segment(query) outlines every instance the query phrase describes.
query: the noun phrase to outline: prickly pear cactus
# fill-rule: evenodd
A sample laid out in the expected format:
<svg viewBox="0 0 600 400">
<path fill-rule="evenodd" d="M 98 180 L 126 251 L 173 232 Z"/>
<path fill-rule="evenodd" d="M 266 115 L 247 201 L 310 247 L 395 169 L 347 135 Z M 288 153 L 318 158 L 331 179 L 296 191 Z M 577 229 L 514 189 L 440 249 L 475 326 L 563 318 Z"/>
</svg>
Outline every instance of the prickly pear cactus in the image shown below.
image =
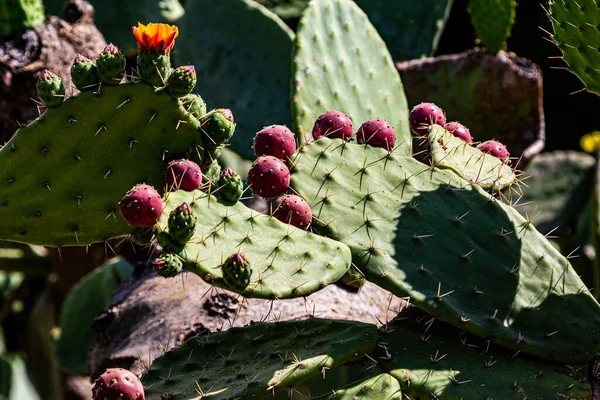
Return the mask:
<svg viewBox="0 0 600 400">
<path fill-rule="evenodd" d="M 343 400 L 370 399 L 401 400 L 403 395 L 399 382 L 393 376 L 384 373 L 374 377 L 355 382 L 341 388 L 332 390 L 331 394 L 315 397 L 313 399 L 328 400 Z"/>
<path fill-rule="evenodd" d="M 380 330 L 380 339 L 375 357 L 379 362 L 382 370 L 386 371 L 400 382 L 404 396 L 411 399 L 433 400 L 492 399 L 528 399 L 532 400 L 565 399 L 586 400 L 590 398 L 590 384 L 585 381 L 586 367 L 570 368 L 524 357 L 467 334 L 436 320 L 427 314 L 410 312 Z"/>
<path fill-rule="evenodd" d="M 475 147 L 470 145 L 460 138 L 453 136 L 450 132 L 438 125 L 433 125 L 428 136 L 429 146 L 433 165 L 438 168 L 451 170 L 468 181 L 478 185 L 487 190 L 494 192 L 507 188 L 517 181 L 515 173 L 511 168 L 496 157 L 485 153 Z"/>
<path fill-rule="evenodd" d="M 260 214 L 238 202 L 231 206 L 221 200 L 197 190 L 189 192 L 183 191 L 170 192 L 165 202 L 165 210 L 156 229 L 158 241 L 163 247 L 167 246 L 183 260 L 184 268 L 195 273 L 208 282 L 229 290 L 240 293 L 247 297 L 277 299 L 306 296 L 338 280 L 349 268 L 351 259 L 350 250 L 343 244 L 327 238 L 311 234 L 278 221 L 275 217 Z M 186 201 L 194 213 L 202 223 L 198 223 L 194 234 L 184 247 L 169 239 L 168 231 L 168 220 L 169 212 Z M 251 263 L 252 273 L 249 284 L 244 288 L 227 285 L 221 266 L 233 253 L 241 252 Z"/>
<path fill-rule="evenodd" d="M 229 107 L 237 117 L 238 133 L 230 141 L 231 149 L 247 159 L 253 158 L 252 143 L 253 134 L 261 129 L 268 122 L 291 125 L 291 115 L 289 103 L 290 93 L 290 68 L 292 53 L 293 32 L 274 14 L 251 0 L 195 0 L 187 6 L 185 15 L 178 23 L 182 32 L 178 40 L 176 58 L 194 64 L 198 73 L 195 92 L 200 93 L 209 105 L 216 107 Z M 206 16 L 210 9 L 210 17 Z"/>
<path fill-rule="evenodd" d="M 28 29 L 31 29 L 45 22 L 44 7 L 43 0 L 0 0 L 0 36 L 22 33 Z"/>
<path fill-rule="evenodd" d="M 207 336 L 193 337 L 179 347 L 168 352 L 155 360 L 147 373 L 142 378 L 148 399 L 163 398 L 170 394 L 178 399 L 197 399 L 199 394 L 213 399 L 262 398 L 280 390 L 292 388 L 297 384 L 334 366 L 363 357 L 367 353 L 373 351 L 377 342 L 377 331 L 374 325 L 348 321 L 341 321 L 314 318 L 302 321 L 267 323 L 258 323 L 242 328 L 234 328 Z"/>
<path fill-rule="evenodd" d="M 21 128 L 0 151 L 0 221 L 0 239 L 51 246 L 85 245 L 130 233 L 133 229 L 118 214 L 118 202 L 126 192 L 138 182 L 143 181 L 158 188 L 164 187 L 164 169 L 170 160 L 193 157 L 201 154 L 202 138 L 198 122 L 186 109 L 179 100 L 147 84 L 130 82 L 114 86 L 103 85 L 99 91 L 85 91 L 46 111 L 30 125 Z"/>
<path fill-rule="evenodd" d="M 481 40 L 487 49 L 494 53 L 499 51 L 505 49 L 507 40 L 510 36 L 516 13 L 517 0 L 469 0 L 468 7 L 472 23 L 475 28 L 477 37 Z"/>
<path fill-rule="evenodd" d="M 565 258 L 519 213 L 452 172 L 429 167 L 409 157 L 400 156 L 381 149 L 353 144 L 343 144 L 341 140 L 321 139 L 307 145 L 297 153 L 291 178 L 292 186 L 312 206 L 316 230 L 348 245 L 352 251 L 354 264 L 364 273 L 366 278 L 400 296 L 410 296 L 411 302 L 439 319 L 514 350 L 565 363 L 587 363 L 600 347 L 600 340 L 594 335 L 581 336 L 582 331 L 596 332 L 600 319 L 600 307 Z"/>
<path fill-rule="evenodd" d="M 600 38 L 600 33 L 597 29 L 597 23 L 600 17 L 600 11 L 595 0 L 551 0 L 549 4 L 549 11 L 548 15 L 552 23 L 554 32 L 551 38 L 562 53 L 567 69 L 578 77 L 584 84 L 587 91 L 600 95 L 600 72 L 597 68 L 600 64 L 600 53 L 597 48 Z"/>
<path fill-rule="evenodd" d="M 408 119 L 408 107 L 401 82 L 391 57 L 383 41 L 364 13 L 352 0 L 320 0 L 310 2 L 300 22 L 296 39 L 296 48 L 293 63 L 293 90 L 292 104 L 294 119 L 294 130 L 300 142 L 305 142 L 310 139 L 315 117 L 331 109 L 340 110 L 353 118 L 353 124 L 358 128 L 362 122 L 372 118 L 379 117 L 386 120 L 394 127 L 397 137 L 398 154 L 409 154 L 411 147 L 411 137 Z"/>
</svg>

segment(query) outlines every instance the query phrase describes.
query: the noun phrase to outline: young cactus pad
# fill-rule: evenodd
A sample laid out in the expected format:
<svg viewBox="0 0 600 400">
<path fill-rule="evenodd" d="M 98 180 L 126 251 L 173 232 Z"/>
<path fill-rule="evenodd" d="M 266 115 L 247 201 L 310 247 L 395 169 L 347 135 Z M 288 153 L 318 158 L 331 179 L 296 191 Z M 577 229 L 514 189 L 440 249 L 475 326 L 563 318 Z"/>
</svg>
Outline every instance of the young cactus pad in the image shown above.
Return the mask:
<svg viewBox="0 0 600 400">
<path fill-rule="evenodd" d="M 350 400 L 367 399 L 398 400 L 402 400 L 402 392 L 399 382 L 391 375 L 385 373 L 350 384 L 342 388 L 332 390 L 330 394 L 312 398 L 316 400 Z"/>
<path fill-rule="evenodd" d="M 437 125 L 432 125 L 431 131 L 428 136 L 431 152 L 432 161 L 434 166 L 443 169 L 450 169 L 466 180 L 476 184 L 489 191 L 498 191 L 506 188 L 513 184 L 516 180 L 515 172 L 507 165 L 503 163 L 500 159 L 485 153 L 475 147 L 470 145 L 461 139 L 452 135 L 450 132 Z"/>
<path fill-rule="evenodd" d="M 452 172 L 429 167 L 409 157 L 399 156 L 381 149 L 324 138 L 305 146 L 293 161 L 292 186 L 312 207 L 316 230 L 348 245 L 352 252 L 354 263 L 367 279 L 400 296 L 410 296 L 411 302 L 437 318 L 512 349 L 566 363 L 587 363 L 600 348 L 600 339 L 596 333 L 600 325 L 600 307 L 568 262 L 533 226 L 514 209 L 505 205 Z"/>
<path fill-rule="evenodd" d="M 598 43 L 600 43 L 600 32 L 597 28 L 600 15 L 600 10 L 596 0 L 551 0 L 549 4 L 549 17 L 552 23 L 554 32 L 551 38 L 563 54 L 563 59 L 569 71 L 577 76 L 584 84 L 586 89 L 590 92 L 600 95 L 600 71 L 598 67 L 600 63 L 600 51 L 598 51 Z"/>
<path fill-rule="evenodd" d="M 315 318 L 302 321 L 254 324 L 243 328 L 234 328 L 204 337 L 200 336 L 191 338 L 181 346 L 166 353 L 154 361 L 150 369 L 142 379 L 148 399 L 165 398 L 167 393 L 176 394 L 177 399 L 198 399 L 198 388 L 204 395 L 212 399 L 246 399 L 270 397 L 274 391 L 289 388 L 334 366 L 363 357 L 365 353 L 373 351 L 377 342 L 377 331 L 374 325 L 348 321 L 328 320 Z"/>
<path fill-rule="evenodd" d="M 51 246 L 85 245 L 129 233 L 133 230 L 118 213 L 118 203 L 126 192 L 139 182 L 145 182 L 157 188 L 164 187 L 164 170 L 170 160 L 201 154 L 202 141 L 198 121 L 190 115 L 179 102 L 164 91 L 157 91 L 149 85 L 141 83 L 128 83 L 115 86 L 103 86 L 99 92 L 87 91 L 70 98 L 59 106 L 51 108 L 29 125 L 19 129 L 16 134 L 0 151 L 0 239 Z"/>
<path fill-rule="evenodd" d="M 171 250 L 182 258 L 185 268 L 195 273 L 210 283 L 242 294 L 247 297 L 277 299 L 306 296 L 338 280 L 349 268 L 351 260 L 350 250 L 343 244 L 327 238 L 309 233 L 279 221 L 274 217 L 261 214 L 248 208 L 239 201 L 231 206 L 221 200 L 200 191 L 176 191 L 168 194 L 163 215 L 159 223 L 157 238 L 162 247 L 169 246 Z M 169 212 L 186 201 L 201 223 L 196 224 L 195 233 L 184 247 L 175 243 L 166 235 Z M 249 285 L 243 290 L 237 290 L 225 284 L 221 266 L 235 252 L 243 253 L 252 265 L 252 274 Z"/>
<path fill-rule="evenodd" d="M 394 127 L 397 137 L 398 154 L 410 153 L 411 138 L 408 116 L 408 106 L 400 78 L 385 44 L 362 10 L 351 0 L 320 0 L 309 3 L 298 29 L 293 67 L 294 82 L 292 104 L 294 119 L 294 131 L 299 137 L 299 142 L 305 142 L 310 138 L 314 122 L 314 117 L 332 109 L 340 110 L 351 117 L 357 129 L 363 121 L 377 117 L 387 120 Z"/>
<path fill-rule="evenodd" d="M 380 364 L 381 369 L 388 372 L 400 382 L 404 395 L 411 399 L 433 399 L 452 400 L 475 399 L 524 399 L 535 400 L 568 399 L 586 400 L 590 398 L 590 384 L 580 378 L 587 373 L 587 367 L 571 369 L 519 356 L 477 338 L 466 335 L 458 329 L 434 320 L 426 314 L 409 312 L 410 315 L 392 322 L 380 334 L 380 340 L 375 358 Z"/>
<path fill-rule="evenodd" d="M 468 7 L 472 23 L 475 28 L 477 36 L 488 50 L 495 53 L 506 48 L 506 42 L 510 35 L 515 19 L 517 4 L 517 0 L 469 0 Z"/>
</svg>

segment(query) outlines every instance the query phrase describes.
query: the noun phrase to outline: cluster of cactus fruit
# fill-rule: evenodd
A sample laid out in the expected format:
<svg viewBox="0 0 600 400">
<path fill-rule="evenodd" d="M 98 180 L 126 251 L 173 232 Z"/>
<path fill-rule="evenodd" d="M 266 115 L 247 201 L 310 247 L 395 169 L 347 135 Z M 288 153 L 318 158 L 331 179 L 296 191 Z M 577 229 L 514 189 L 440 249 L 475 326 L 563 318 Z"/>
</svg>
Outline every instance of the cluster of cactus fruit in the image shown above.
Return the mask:
<svg viewBox="0 0 600 400">
<path fill-rule="evenodd" d="M 397 399 L 402 391 L 413 398 L 508 398 L 526 384 L 528 397 L 580 396 L 590 390 L 555 370 L 549 362 L 584 366 L 600 351 L 600 342 L 594 334 L 582 337 L 581 331 L 595 332 L 600 322 L 600 308 L 566 260 L 525 218 L 494 195 L 517 181 L 505 146 L 492 140 L 475 146 L 468 128 L 457 122 L 447 122 L 443 110 L 431 103 L 417 104 L 409 114 L 410 128 L 425 150 L 430 166 L 399 152 L 395 128 L 383 118 L 368 118 L 355 130 L 349 115 L 334 109 L 321 114 L 313 123 L 312 140 L 298 146 L 297 135 L 284 125 L 269 125 L 255 134 L 253 148 L 256 158 L 248 174 L 248 186 L 254 194 L 274 201 L 268 216 L 242 205 L 244 182 L 232 168 L 222 169 L 217 161 L 236 127 L 232 111 L 221 107 L 208 112 L 201 96 L 189 94 L 196 82 L 194 67 L 170 68 L 170 52 L 179 31 L 174 27 L 151 24 L 132 28 L 139 44 L 138 77 L 124 83 L 125 62 L 117 47 L 109 44 L 94 62 L 78 56 L 72 67 L 73 84 L 82 92 L 63 103 L 65 89 L 60 79 L 47 71 L 38 82 L 39 98 L 48 108 L 39 119 L 20 130 L 0 152 L 0 201 L 0 238 L 52 246 L 82 245 L 128 234 L 138 245 L 159 244 L 164 252 L 152 262 L 156 272 L 168 279 L 188 270 L 215 286 L 249 297 L 280 299 L 308 296 L 354 272 L 399 296 L 409 296 L 413 304 L 437 320 L 448 329 L 433 333 L 426 351 L 439 345 L 440 355 L 417 355 L 419 347 L 394 344 L 395 333 L 405 342 L 429 341 L 418 328 L 391 323 L 378 332 L 375 325 L 315 319 L 278 323 L 263 323 L 193 339 L 157 359 L 143 378 L 148 398 L 196 398 L 208 389 L 215 398 L 253 398 L 315 379 L 325 370 L 383 360 L 348 387 L 334 387 L 334 397 L 367 393 L 375 388 Z M 444 377 L 434 382 L 427 379 L 446 350 L 456 354 L 459 338 L 449 335 L 455 328 L 482 339 L 497 352 L 489 357 L 505 361 L 507 349 L 537 358 L 519 362 L 514 387 L 493 387 L 477 377 L 456 379 L 455 373 L 471 373 L 460 360 L 445 360 Z M 144 399 L 144 390 L 135 377 L 123 370 L 109 370 L 95 382 L 94 399 Z M 43 176 L 23 180 L 19 173 L 32 157 L 39 157 Z M 529 378 L 539 371 L 547 371 L 562 385 L 559 389 Z M 493 377 L 494 363 L 472 352 L 467 359 L 487 366 L 482 376 Z M 219 346 L 240 346 L 236 352 Z M 71 135 L 43 135 L 49 131 Z M 36 189 L 39 196 L 23 196 Z M 143 135 L 135 134 L 144 123 Z M 48 223 L 57 229 L 48 233 Z"/>
</svg>

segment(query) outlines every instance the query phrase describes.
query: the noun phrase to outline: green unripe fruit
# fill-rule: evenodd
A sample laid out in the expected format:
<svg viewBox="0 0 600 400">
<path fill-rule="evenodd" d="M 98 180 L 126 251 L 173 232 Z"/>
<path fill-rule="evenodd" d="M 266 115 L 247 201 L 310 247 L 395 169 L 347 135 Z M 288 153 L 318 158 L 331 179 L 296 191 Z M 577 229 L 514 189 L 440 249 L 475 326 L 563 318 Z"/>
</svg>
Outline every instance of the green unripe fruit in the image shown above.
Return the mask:
<svg viewBox="0 0 600 400">
<path fill-rule="evenodd" d="M 227 167 L 222 173 L 218 181 L 218 192 L 221 198 L 226 201 L 233 203 L 239 201 L 243 193 L 243 183 L 240 177 L 234 170 L 229 167 Z"/>
<path fill-rule="evenodd" d="M 206 114 L 207 111 L 206 104 L 202 97 L 196 94 L 189 94 L 180 99 L 184 108 L 189 112 L 197 119 L 199 119 Z"/>
<path fill-rule="evenodd" d="M 166 278 L 171 277 L 175 277 L 180 273 L 183 268 L 183 264 L 181 259 L 177 255 L 170 253 L 165 253 L 158 258 L 153 261 L 153 267 L 156 272 L 160 275 Z"/>
<path fill-rule="evenodd" d="M 141 246 L 147 245 L 151 243 L 154 234 L 153 231 L 153 227 L 141 228 L 143 227 L 137 227 L 130 235 L 132 242 Z"/>
<path fill-rule="evenodd" d="M 65 88 L 61 78 L 54 74 L 48 70 L 44 70 L 37 83 L 37 90 L 38 96 L 41 102 L 48 107 L 54 107 L 59 105 L 63 102 L 65 95 Z"/>
<path fill-rule="evenodd" d="M 88 90 L 98 86 L 100 79 L 96 65 L 89 59 L 80 54 L 75 59 L 71 68 L 71 76 L 73 84 L 81 91 Z"/>
<path fill-rule="evenodd" d="M 210 164 L 209 165 L 202 168 L 205 179 L 212 183 L 213 187 L 219 178 L 221 173 L 221 167 L 219 163 L 216 160 Z"/>
<path fill-rule="evenodd" d="M 215 148 L 224 143 L 231 138 L 235 130 L 236 125 L 231 110 L 227 109 L 217 109 L 209 112 L 200 118 L 201 126 L 200 128 L 203 133 L 204 142 L 206 147 Z"/>
<path fill-rule="evenodd" d="M 110 85 L 118 85 L 121 81 L 125 72 L 126 59 L 117 47 L 110 43 L 104 49 L 96 59 L 96 65 L 103 84 Z"/>
<path fill-rule="evenodd" d="M 241 291 L 245 289 L 249 285 L 252 272 L 250 261 L 241 253 L 235 253 L 227 259 L 223 265 L 222 264 L 223 279 L 226 284 L 233 289 Z"/>
<path fill-rule="evenodd" d="M 197 82 L 195 70 L 194 66 L 190 65 L 188 66 L 182 66 L 173 70 L 170 75 L 168 81 L 168 90 L 171 95 L 176 98 L 182 97 L 191 93 Z"/>
<path fill-rule="evenodd" d="M 162 53 L 147 51 L 140 51 L 137 58 L 137 67 L 141 80 L 154 86 L 159 87 L 163 87 L 167 84 L 169 76 L 171 72 L 170 55 Z"/>
<path fill-rule="evenodd" d="M 170 213 L 168 224 L 169 234 L 172 240 L 181 245 L 185 245 L 189 240 L 193 236 L 197 218 L 188 204 L 184 202 Z"/>
</svg>

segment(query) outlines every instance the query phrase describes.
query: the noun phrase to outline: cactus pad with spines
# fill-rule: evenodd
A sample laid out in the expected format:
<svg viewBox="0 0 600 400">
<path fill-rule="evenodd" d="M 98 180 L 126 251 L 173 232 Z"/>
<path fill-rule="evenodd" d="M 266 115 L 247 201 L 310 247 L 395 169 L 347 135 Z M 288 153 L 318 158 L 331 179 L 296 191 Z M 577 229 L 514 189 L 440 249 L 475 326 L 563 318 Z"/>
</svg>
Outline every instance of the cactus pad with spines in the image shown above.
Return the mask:
<svg viewBox="0 0 600 400">
<path fill-rule="evenodd" d="M 163 247 L 167 246 L 183 260 L 185 269 L 195 273 L 208 282 L 248 297 L 267 298 L 294 298 L 308 295 L 338 280 L 349 268 L 351 259 L 350 250 L 342 243 L 320 236 L 308 233 L 279 221 L 274 217 L 263 215 L 238 202 L 232 205 L 198 190 L 193 192 L 180 191 L 170 192 L 165 202 L 165 210 L 158 224 L 156 236 L 159 242 Z M 169 239 L 167 228 L 169 212 L 186 201 L 201 223 L 197 223 L 195 233 L 185 246 L 178 245 Z M 243 290 L 236 289 L 226 284 L 220 267 L 227 258 L 237 252 L 243 253 L 252 264 L 252 274 L 249 285 Z"/>
<path fill-rule="evenodd" d="M 399 296 L 411 296 L 411 302 L 440 319 L 512 349 L 564 363 L 587 363 L 600 348 L 600 340 L 595 334 L 581 335 L 581 332 L 597 332 L 600 326 L 600 307 L 565 258 L 518 212 L 452 172 L 429 167 L 409 157 L 399 156 L 381 149 L 324 138 L 305 146 L 293 161 L 292 186 L 311 206 L 315 219 L 313 224 L 318 231 L 348 245 L 352 251 L 354 264 L 372 281 Z"/>
<path fill-rule="evenodd" d="M 355 3 L 349 0 L 324 0 L 310 2 L 300 22 L 296 39 L 296 49 L 293 65 L 293 90 L 292 105 L 294 117 L 294 131 L 298 136 L 301 143 L 310 139 L 315 117 L 331 109 L 339 110 L 351 117 L 354 126 L 358 127 L 366 120 L 377 117 L 387 120 L 396 129 L 398 154 L 407 154 L 411 147 L 411 137 L 408 119 L 408 107 L 400 78 L 385 44 L 364 13 Z"/>
<path fill-rule="evenodd" d="M 103 86 L 100 92 L 87 91 L 70 98 L 58 107 L 51 108 L 28 126 L 20 128 L 15 135 L 0 151 L 0 227 L 0 239 L 52 246 L 85 245 L 129 233 L 133 230 L 118 213 L 118 203 L 126 192 L 137 183 L 144 181 L 160 190 L 164 185 L 164 170 L 170 160 L 196 156 L 203 145 L 198 123 L 175 98 L 144 83 L 128 83 L 115 86 Z"/>
<path fill-rule="evenodd" d="M 549 4 L 549 17 L 552 23 L 554 34 L 550 37 L 561 51 L 568 70 L 579 78 L 584 84 L 587 91 L 600 95 L 600 52 L 598 48 L 600 44 L 600 32 L 597 25 L 600 20 L 600 10 L 596 0 L 551 0 Z"/>
<path fill-rule="evenodd" d="M 442 322 L 436 321 L 428 315 L 421 312 L 410 312 L 401 314 L 399 319 L 387 325 L 379 334 L 380 339 L 377 352 L 374 356 L 380 364 L 380 368 L 393 376 L 400 382 L 404 395 L 411 399 L 432 400 L 496 399 L 535 400 L 564 399 L 585 400 L 590 398 L 590 384 L 583 379 L 588 369 L 584 367 L 570 368 L 524 357 L 467 334 Z"/>
<path fill-rule="evenodd" d="M 252 145 L 253 134 L 263 128 L 267 122 L 291 126 L 290 95 L 290 73 L 293 33 L 276 15 L 251 0 L 195 0 L 187 6 L 185 15 L 177 22 L 182 32 L 177 40 L 177 52 L 172 55 L 180 61 L 195 64 L 198 82 L 195 89 L 211 107 L 230 107 L 237 118 L 238 132 L 230 141 L 231 149 L 247 159 L 253 158 Z M 206 16 L 210 9 L 210 17 Z"/>
<path fill-rule="evenodd" d="M 513 170 L 498 158 L 483 152 L 477 148 L 465 142 L 440 126 L 436 125 L 432 125 L 428 138 L 433 165 L 438 168 L 451 170 L 470 182 L 476 184 L 489 191 L 498 191 L 506 188 L 512 185 L 516 180 L 516 176 Z"/>
<path fill-rule="evenodd" d="M 381 374 L 376 376 L 352 383 L 342 388 L 332 390 L 331 394 L 321 396 L 313 397 L 313 399 L 326 400 L 348 400 L 365 399 L 398 400 L 402 400 L 402 392 L 399 382 L 392 376 L 388 374 Z"/>
<path fill-rule="evenodd" d="M 510 35 L 515 20 L 517 0 L 469 0 L 468 9 L 471 16 L 471 21 L 476 31 L 477 36 L 488 50 L 495 53 L 506 48 L 506 42 Z"/>
<path fill-rule="evenodd" d="M 171 399 L 198 399 L 198 388 L 210 399 L 256 398 L 271 397 L 273 392 L 289 388 L 334 366 L 363 357 L 367 353 L 374 350 L 377 340 L 377 331 L 374 325 L 348 321 L 327 320 L 314 318 L 309 320 L 271 323 L 258 323 L 242 328 L 232 328 L 226 331 L 192 338 L 179 347 L 168 352 L 156 359 L 142 379 L 148 399 L 152 399 L 171 394 Z"/>
</svg>

